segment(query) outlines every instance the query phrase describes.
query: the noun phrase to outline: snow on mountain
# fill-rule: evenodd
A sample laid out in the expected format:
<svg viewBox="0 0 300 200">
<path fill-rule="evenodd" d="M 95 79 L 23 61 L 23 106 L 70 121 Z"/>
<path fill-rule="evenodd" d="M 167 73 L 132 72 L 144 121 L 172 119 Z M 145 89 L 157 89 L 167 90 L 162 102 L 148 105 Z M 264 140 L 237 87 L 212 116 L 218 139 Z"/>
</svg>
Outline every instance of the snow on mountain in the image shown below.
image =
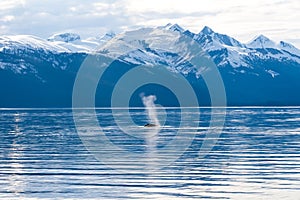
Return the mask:
<svg viewBox="0 0 300 200">
<path fill-rule="evenodd" d="M 200 45 L 205 51 L 210 52 L 218 51 L 222 51 L 226 50 L 226 55 L 219 59 L 220 60 L 217 64 L 220 66 L 223 66 L 229 64 L 234 67 L 247 66 L 247 64 L 244 60 L 242 55 L 245 55 L 249 53 L 248 49 L 246 49 L 244 44 L 241 43 L 235 39 L 226 35 L 217 33 L 215 32 L 210 28 L 206 26 L 199 32 L 199 33 L 194 35 L 193 37 Z M 191 33 L 185 32 L 187 35 L 191 35 Z"/>
<path fill-rule="evenodd" d="M 106 43 L 99 51 L 101 53 L 107 56 L 109 56 L 115 59 L 119 59 L 124 62 L 136 64 L 140 65 L 143 64 L 151 65 L 151 66 L 163 64 L 167 66 L 169 70 L 179 73 L 187 74 L 190 72 L 198 73 L 198 69 L 193 67 L 187 62 L 188 56 L 193 56 L 190 49 L 188 43 L 180 43 L 180 39 L 184 36 L 178 31 L 169 31 L 168 28 L 144 28 L 132 31 L 129 31 L 118 35 Z"/>
<path fill-rule="evenodd" d="M 84 40 L 77 40 L 72 42 L 56 41 L 51 41 L 50 43 L 54 44 L 52 45 L 57 45 L 63 47 L 69 51 L 72 52 L 90 52 L 94 49 L 96 49 L 99 45 L 100 44 L 94 41 Z"/>
<path fill-rule="evenodd" d="M 49 51 L 64 52 L 68 52 L 68 49 L 56 44 L 52 44 L 45 40 L 34 36 L 28 35 L 17 35 L 15 36 L 0 36 L 0 42 L 1 46 L 0 51 L 7 50 L 12 50 L 12 51 L 20 49 L 37 49 Z"/>
<path fill-rule="evenodd" d="M 143 28 L 122 33 L 117 35 L 111 32 L 106 34 L 102 37 L 97 37 L 82 39 L 78 34 L 61 34 L 50 37 L 46 40 L 36 37 L 27 35 L 9 36 L 0 36 L 0 77 L 1 85 L 11 85 L 8 91 L 4 86 L 1 95 L 8 98 L 0 100 L 4 107 L 18 106 L 65 107 L 72 106 L 72 89 L 76 74 L 87 54 L 95 52 L 122 61 L 113 66 L 112 70 L 106 75 L 103 81 L 108 88 L 113 87 L 117 77 L 121 77 L 123 72 L 121 68 L 133 67 L 132 64 L 141 65 L 163 65 L 172 72 L 186 75 L 186 79 L 196 88 L 197 94 L 203 105 L 210 105 L 210 99 L 206 84 L 201 75 L 210 67 L 202 66 L 200 61 L 200 70 L 187 61 L 199 61 L 197 55 L 203 55 L 199 46 L 204 50 L 208 58 L 212 58 L 215 63 L 219 68 L 219 72 L 223 79 L 228 99 L 229 105 L 299 105 L 300 96 L 298 91 L 300 87 L 299 79 L 300 69 L 300 50 L 288 43 L 282 41 L 277 44 L 264 36 L 257 37 L 248 44 L 244 44 L 229 36 L 218 33 L 206 26 L 197 34 L 182 28 L 176 24 L 169 24 L 163 27 L 151 28 Z M 110 89 L 108 89 L 102 96 L 111 96 Z M 86 81 L 95 82 L 87 76 Z M 170 103 L 170 99 L 167 95 L 166 102 Z M 158 89 L 159 93 L 163 94 L 164 90 Z M 104 101 L 103 106 L 109 106 L 110 100 L 107 105 Z M 102 102 L 99 96 L 97 101 Z"/>
<path fill-rule="evenodd" d="M 31 49 L 33 50 L 37 49 L 46 51 L 57 52 L 70 52 L 68 53 L 76 52 L 80 52 L 89 53 L 95 51 L 108 41 L 112 39 L 117 34 L 110 32 L 101 37 L 97 37 L 84 39 L 81 39 L 80 35 L 73 33 L 64 33 L 56 34 L 51 36 L 46 40 L 35 36 L 29 35 L 20 35 L 4 36 L 0 36 L 0 51 L 16 51 L 21 49 L 25 49 L 27 50 Z"/>
<path fill-rule="evenodd" d="M 252 48 L 256 48 L 254 49 L 260 48 L 264 49 L 265 48 L 274 48 L 276 49 L 277 47 L 275 43 L 276 42 L 274 42 L 265 36 L 264 35 L 260 35 L 256 37 L 255 37 L 251 42 L 247 44 L 247 47 Z"/>
<path fill-rule="evenodd" d="M 116 36 L 116 33 L 112 32 L 107 32 L 109 33 L 104 34 L 106 35 L 94 37 L 90 37 L 85 40 L 86 41 L 93 43 L 95 43 L 101 46 L 102 45 L 104 44 Z"/>
<path fill-rule="evenodd" d="M 233 38 L 223 34 L 216 33 L 209 27 L 205 26 L 201 32 L 197 34 L 194 34 L 188 31 L 183 32 L 198 41 L 202 48 L 212 56 L 216 62 L 217 66 L 224 66 L 229 65 L 235 68 L 244 67 L 253 68 L 253 61 L 259 59 L 267 60 L 272 58 L 279 61 L 286 60 L 291 60 L 300 63 L 299 50 L 293 46 L 287 43 L 282 42 L 278 45 L 274 42 L 266 37 L 262 35 L 258 36 L 251 42 L 247 44 L 242 43 Z M 296 55 L 291 55 L 291 53 L 294 54 Z"/>
<path fill-rule="evenodd" d="M 294 46 L 293 45 L 283 41 L 280 41 L 277 45 L 276 43 L 265 36 L 264 35 L 260 35 L 255 38 L 250 42 L 247 45 L 248 48 L 257 49 L 273 49 L 277 50 L 286 57 L 292 57 L 289 55 L 285 53 L 288 52 L 295 55 L 300 56 L 300 50 L 298 49 Z"/>
<path fill-rule="evenodd" d="M 84 40 L 81 39 L 80 35 L 73 33 L 65 33 L 57 34 L 52 36 L 47 39 L 48 41 L 53 43 L 53 44 L 61 46 L 67 49 L 72 52 L 85 52 L 87 53 L 92 52 L 96 50 L 105 43 L 114 37 L 116 34 L 112 32 L 110 32 L 101 37 L 94 37 L 88 38 Z"/>
<path fill-rule="evenodd" d="M 269 69 L 270 70 L 264 70 L 272 76 L 272 78 L 274 78 L 277 76 L 280 75 L 279 73 Z"/>
<path fill-rule="evenodd" d="M 143 28 L 138 30 L 130 31 L 126 32 L 118 35 L 110 40 L 105 44 L 103 45 L 99 51 L 115 58 L 122 56 L 137 50 L 144 52 L 151 46 L 160 46 L 161 49 L 169 48 L 169 45 L 174 45 L 174 49 L 175 47 L 174 43 L 180 36 L 180 34 L 176 32 L 172 32 L 162 29 Z M 147 55 L 145 55 L 144 60 L 148 60 Z M 135 54 L 130 54 L 133 55 Z"/>
<path fill-rule="evenodd" d="M 212 48 L 216 49 L 221 48 L 225 46 L 238 47 L 245 47 L 245 45 L 244 45 L 235 39 L 226 35 L 217 33 L 215 32 L 210 28 L 206 26 L 195 36 L 195 38 L 194 39 L 201 42 L 202 43 L 207 45 L 203 46 L 204 48 L 208 48 L 211 50 Z"/>
<path fill-rule="evenodd" d="M 251 56 L 255 55 L 257 57 L 261 59 L 274 59 L 279 61 L 283 61 L 288 60 L 295 62 L 300 63 L 300 50 L 288 43 L 281 41 L 277 44 L 273 41 L 263 35 L 260 35 L 254 39 L 249 43 L 245 45 L 250 49 L 254 51 L 255 52 L 251 54 Z"/>
<path fill-rule="evenodd" d="M 175 31 L 179 31 L 177 32 L 183 33 L 185 31 L 182 27 L 177 24 L 173 24 L 169 23 L 168 24 L 162 27 L 163 28 L 167 30 Z"/>
<path fill-rule="evenodd" d="M 59 33 L 61 34 L 56 34 L 52 36 L 47 39 L 49 41 L 60 41 L 65 42 L 69 43 L 67 42 L 71 42 L 82 39 L 80 37 L 80 35 L 73 33 Z"/>
<path fill-rule="evenodd" d="M 111 32 L 106 33 L 105 35 L 99 38 L 99 41 L 103 43 L 104 43 L 110 40 L 116 36 L 116 33 L 115 33 L 111 31 Z"/>
<path fill-rule="evenodd" d="M 162 50 L 170 50 L 170 47 L 174 48 L 175 52 L 179 52 L 179 46 L 177 42 L 182 34 L 196 40 L 203 50 L 210 54 L 219 67 L 226 66 L 230 66 L 234 68 L 246 67 L 251 69 L 255 67 L 254 63 L 258 60 L 278 60 L 279 62 L 289 60 L 300 63 L 300 57 L 294 55 L 299 55 L 298 49 L 287 43 L 281 42 L 279 46 L 265 36 L 261 35 L 255 38 L 251 43 L 246 45 L 231 37 L 226 35 L 214 32 L 212 29 L 206 26 L 197 34 L 193 33 L 188 30 L 185 30 L 176 24 L 169 24 L 152 29 L 150 28 L 144 28 L 133 31 L 129 31 L 116 36 L 104 45 L 101 49 L 102 53 L 116 58 L 121 56 L 123 61 L 138 64 L 149 64 L 166 63 L 172 67 L 172 69 L 179 69 L 180 63 L 175 63 L 170 60 L 175 58 L 165 57 L 168 54 Z M 184 47 L 180 52 L 187 51 Z M 272 76 L 276 76 L 279 74 L 272 73 Z M 269 68 L 265 71 L 270 74 Z M 186 66 L 181 70 L 184 70 L 188 67 Z"/>
<path fill-rule="evenodd" d="M 279 46 L 279 48 L 283 50 L 299 56 L 300 56 L 300 50 L 298 49 L 294 46 L 293 45 L 283 41 L 280 41 Z"/>
<path fill-rule="evenodd" d="M 61 46 L 67 49 L 72 52 L 87 52 L 95 46 L 95 47 L 99 44 L 92 42 L 86 41 L 82 41 L 80 35 L 73 33 L 60 33 L 51 36 L 46 40 L 55 45 Z"/>
<path fill-rule="evenodd" d="M 208 35 L 216 33 L 210 28 L 211 27 L 206 26 L 200 31 L 199 35 L 200 34 L 203 34 Z"/>
<path fill-rule="evenodd" d="M 233 38 L 227 35 L 218 33 L 206 26 L 197 34 L 184 29 L 177 24 L 168 24 L 155 28 L 142 28 L 137 30 L 129 31 L 117 35 L 113 32 L 109 32 L 103 36 L 84 39 L 81 39 L 80 35 L 73 33 L 62 33 L 53 35 L 46 40 L 36 37 L 27 35 L 9 36 L 4 36 L 0 37 L 0 51 L 11 49 L 12 51 L 18 49 L 38 49 L 47 51 L 62 52 L 79 52 L 90 53 L 94 51 L 100 52 L 109 56 L 116 58 L 121 57 L 124 62 L 131 62 L 135 64 L 150 64 L 154 65 L 159 63 L 163 63 L 169 65 L 174 69 L 186 70 L 188 66 L 179 68 L 183 61 L 178 59 L 172 52 L 180 52 L 184 54 L 189 51 L 188 44 L 179 44 L 178 42 L 180 37 L 187 36 L 196 41 L 202 49 L 208 53 L 219 67 L 228 66 L 235 68 L 244 67 L 251 68 L 255 67 L 253 63 L 257 62 L 257 60 L 274 60 L 283 61 L 290 60 L 294 62 L 300 63 L 300 50 L 288 43 L 282 41 L 278 44 L 262 35 L 255 38 L 249 44 L 244 44 Z"/>
</svg>

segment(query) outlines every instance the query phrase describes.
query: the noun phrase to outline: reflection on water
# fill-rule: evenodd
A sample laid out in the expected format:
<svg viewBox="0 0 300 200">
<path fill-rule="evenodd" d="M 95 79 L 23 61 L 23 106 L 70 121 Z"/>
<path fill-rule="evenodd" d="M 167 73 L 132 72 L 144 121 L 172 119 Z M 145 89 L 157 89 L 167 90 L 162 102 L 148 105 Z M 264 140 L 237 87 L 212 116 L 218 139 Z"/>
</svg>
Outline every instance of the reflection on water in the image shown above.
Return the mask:
<svg viewBox="0 0 300 200">
<path fill-rule="evenodd" d="M 20 127 L 19 129 L 19 124 L 21 121 L 21 117 L 19 113 L 15 113 L 14 115 L 13 113 L 14 121 L 14 129 L 10 133 L 13 137 L 12 143 L 10 148 L 9 149 L 8 153 L 8 157 L 11 161 L 12 162 L 8 165 L 10 166 L 10 171 L 14 172 L 9 175 L 8 178 L 7 190 L 17 196 L 24 192 L 24 187 L 25 181 L 21 178 L 23 178 L 20 174 L 24 173 L 23 172 L 23 164 L 17 160 L 21 160 L 23 156 L 23 152 L 24 148 L 21 142 L 19 141 L 22 136 L 22 133 Z"/>
<path fill-rule="evenodd" d="M 85 147 L 76 132 L 71 110 L 0 110 L 0 199 L 149 199 L 274 199 L 299 199 L 300 192 L 300 108 L 228 108 L 225 126 L 221 135 L 214 149 L 205 158 L 199 158 L 199 150 L 207 132 L 211 117 L 209 108 L 201 108 L 199 121 L 200 126 L 194 133 L 195 127 L 180 127 L 180 109 L 157 110 L 157 114 L 164 113 L 164 125 L 158 134 L 144 134 L 152 130 L 145 130 L 143 124 L 147 123 L 147 113 L 142 109 L 134 109 L 130 111 L 131 116 L 136 125 L 130 129 L 137 131 L 132 135 L 124 134 L 117 126 L 111 111 L 103 109 L 97 110 L 97 117 L 106 135 L 112 143 L 131 153 L 135 153 L 139 156 L 144 154 L 148 161 L 144 168 L 134 168 L 138 165 L 128 160 L 115 162 L 116 167 L 122 163 L 123 171 L 114 170 L 112 166 L 105 165 L 95 158 Z M 180 128 L 185 134 L 193 133 L 193 141 L 180 158 L 166 167 L 157 171 L 152 170 L 159 160 L 160 150 L 174 138 Z M 82 120 L 90 121 L 88 112 L 83 112 Z M 115 156 L 114 152 L 110 152 L 111 157 Z M 96 132 L 92 137 L 98 137 Z"/>
</svg>

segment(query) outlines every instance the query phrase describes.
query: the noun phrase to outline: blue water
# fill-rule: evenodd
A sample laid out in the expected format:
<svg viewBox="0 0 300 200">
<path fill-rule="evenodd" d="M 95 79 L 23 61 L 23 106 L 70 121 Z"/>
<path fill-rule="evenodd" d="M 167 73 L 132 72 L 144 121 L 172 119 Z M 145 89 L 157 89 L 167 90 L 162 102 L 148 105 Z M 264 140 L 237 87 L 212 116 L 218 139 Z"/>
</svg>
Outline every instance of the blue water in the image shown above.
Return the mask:
<svg viewBox="0 0 300 200">
<path fill-rule="evenodd" d="M 200 157 L 199 151 L 205 139 L 211 118 L 211 110 L 207 108 L 200 109 L 199 127 L 180 127 L 181 120 L 180 115 L 183 111 L 179 109 L 167 109 L 161 113 L 165 115 L 164 123 L 159 132 L 148 137 L 152 130 L 142 127 L 147 121 L 147 115 L 144 109 L 134 109 L 130 111 L 132 120 L 136 123 L 136 127 L 129 127 L 135 134 L 124 134 L 115 122 L 116 118 L 112 116 L 111 109 L 99 109 L 96 113 L 103 133 L 112 144 L 120 148 L 125 154 L 117 154 L 115 150 L 107 148 L 96 140 L 100 133 L 91 128 L 83 127 L 87 133 L 92 132 L 89 139 L 95 142 L 93 152 L 78 134 L 73 119 L 72 110 L 65 109 L 39 110 L 20 109 L 10 110 L 0 109 L 0 199 L 273 199 L 300 199 L 300 108 L 228 108 L 223 129 L 212 150 L 204 157 Z M 181 138 L 189 137 L 193 139 L 189 147 L 173 162 L 164 163 L 160 152 L 176 137 L 178 131 L 182 131 Z M 90 122 L 89 113 L 83 110 L 81 120 Z M 168 152 L 169 157 L 178 153 L 179 148 Z M 189 110 L 189 115 L 193 116 L 193 110 Z M 142 160 L 134 160 L 135 156 Z M 122 111 L 117 111 L 122 116 Z M 195 108 L 194 112 L 199 111 Z"/>
</svg>

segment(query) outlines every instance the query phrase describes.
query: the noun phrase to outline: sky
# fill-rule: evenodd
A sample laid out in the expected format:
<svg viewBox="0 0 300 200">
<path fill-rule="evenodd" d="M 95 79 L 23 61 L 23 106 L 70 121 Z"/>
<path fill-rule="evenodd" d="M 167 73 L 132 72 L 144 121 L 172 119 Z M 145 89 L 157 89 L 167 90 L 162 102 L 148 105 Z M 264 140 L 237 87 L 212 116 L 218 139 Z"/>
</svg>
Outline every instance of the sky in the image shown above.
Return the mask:
<svg viewBox="0 0 300 200">
<path fill-rule="evenodd" d="M 105 35 L 105 32 L 113 31 L 117 33 L 142 27 L 153 27 L 165 25 L 168 23 L 176 23 L 184 28 L 196 33 L 200 32 L 204 26 L 208 26 L 217 32 L 229 35 L 237 39 L 242 42 L 247 43 L 256 36 L 262 34 L 277 42 L 283 40 L 291 43 L 300 48 L 300 0 L 252 0 L 250 1 L 240 0 L 135 0 L 25 0 L 0 0 L 0 35 L 28 34 L 46 38 L 56 33 L 67 32 L 72 32 L 80 34 L 82 38 Z"/>
</svg>

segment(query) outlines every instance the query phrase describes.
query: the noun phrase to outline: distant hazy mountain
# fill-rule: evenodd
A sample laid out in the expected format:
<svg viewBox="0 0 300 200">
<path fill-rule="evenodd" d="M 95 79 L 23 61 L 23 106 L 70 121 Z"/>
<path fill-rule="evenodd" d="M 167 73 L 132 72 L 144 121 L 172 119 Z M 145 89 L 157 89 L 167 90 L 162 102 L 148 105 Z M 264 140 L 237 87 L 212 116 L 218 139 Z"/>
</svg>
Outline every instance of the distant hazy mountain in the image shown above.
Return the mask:
<svg viewBox="0 0 300 200">
<path fill-rule="evenodd" d="M 33 36 L 26 35 L 0 36 L 0 107 L 70 107 L 73 85 L 78 70 L 86 56 L 96 54 L 117 59 L 112 65 L 111 69 L 102 81 L 106 89 L 97 92 L 96 99 L 96 106 L 110 106 L 110 96 L 114 85 L 125 72 L 134 67 L 141 64 L 150 66 L 165 65 L 170 72 L 183 74 L 196 91 L 201 105 L 210 105 L 210 99 L 207 88 L 201 75 L 205 70 L 205 66 L 198 68 L 190 64 L 188 57 L 183 57 L 165 49 L 174 49 L 178 52 L 184 52 L 192 57 L 192 51 L 189 43 L 185 44 L 179 41 L 183 37 L 187 37 L 196 42 L 202 50 L 209 54 L 217 66 L 223 79 L 227 95 L 228 105 L 300 105 L 300 50 L 291 44 L 283 41 L 277 43 L 262 35 L 255 38 L 251 42 L 244 44 L 229 36 L 215 32 L 208 27 L 204 27 L 199 33 L 193 33 L 189 30 L 185 30 L 177 24 L 166 24 L 168 25 L 155 28 L 144 28 L 127 32 L 120 34 L 108 33 L 102 37 L 89 38 L 84 40 L 76 33 L 62 33 L 51 36 L 46 40 Z M 165 89 L 154 85 L 141 88 L 136 92 L 152 93 L 158 95 L 158 102 L 165 106 L 174 106 L 179 105 L 174 95 Z M 142 106 L 140 99 L 136 94 L 130 103 L 134 106 Z"/>
</svg>

